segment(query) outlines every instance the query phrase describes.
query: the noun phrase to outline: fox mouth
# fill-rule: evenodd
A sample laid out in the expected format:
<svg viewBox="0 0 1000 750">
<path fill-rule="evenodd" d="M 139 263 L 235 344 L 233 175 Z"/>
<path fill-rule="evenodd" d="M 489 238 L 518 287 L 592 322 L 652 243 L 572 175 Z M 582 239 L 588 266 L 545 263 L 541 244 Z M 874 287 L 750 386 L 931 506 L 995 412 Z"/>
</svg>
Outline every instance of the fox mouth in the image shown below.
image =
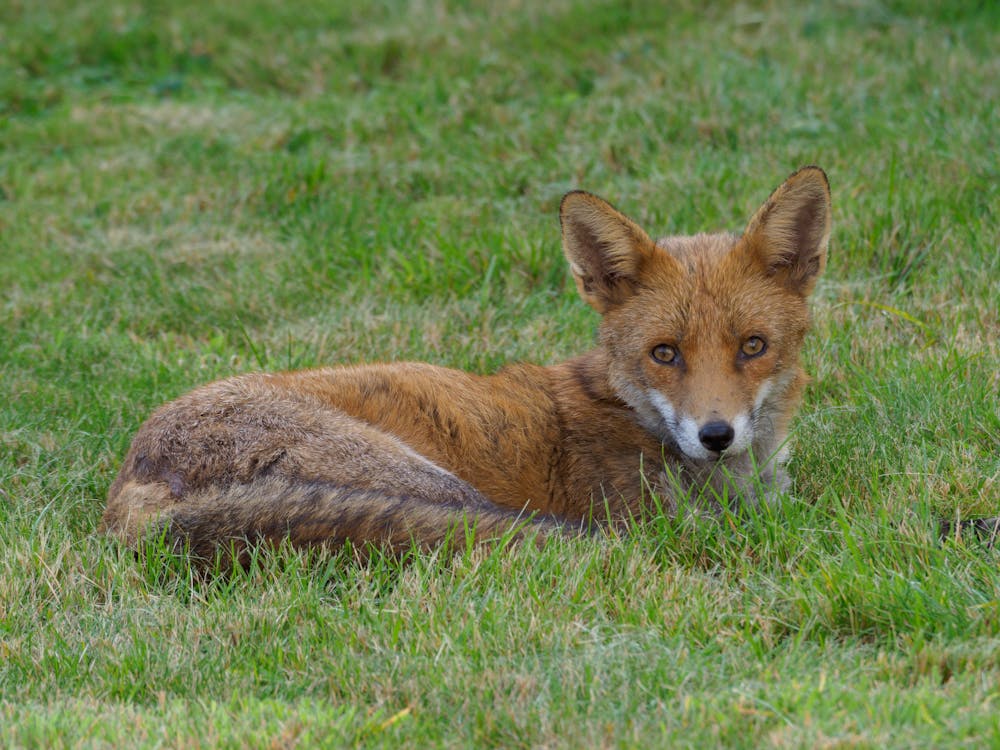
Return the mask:
<svg viewBox="0 0 1000 750">
<path fill-rule="evenodd" d="M 723 463 L 741 455 L 745 452 L 743 449 L 737 449 L 729 447 L 721 449 L 715 449 L 699 446 L 693 450 L 694 446 L 687 448 L 679 441 L 675 441 L 684 457 L 689 460 L 700 463 Z"/>
<path fill-rule="evenodd" d="M 719 463 L 744 454 L 752 441 L 754 431 L 752 418 L 742 414 L 738 415 L 731 421 L 716 419 L 700 424 L 692 417 L 679 415 L 667 398 L 659 391 L 651 390 L 646 393 L 659 417 L 656 433 L 663 444 L 673 447 L 686 459 L 700 463 Z"/>
</svg>

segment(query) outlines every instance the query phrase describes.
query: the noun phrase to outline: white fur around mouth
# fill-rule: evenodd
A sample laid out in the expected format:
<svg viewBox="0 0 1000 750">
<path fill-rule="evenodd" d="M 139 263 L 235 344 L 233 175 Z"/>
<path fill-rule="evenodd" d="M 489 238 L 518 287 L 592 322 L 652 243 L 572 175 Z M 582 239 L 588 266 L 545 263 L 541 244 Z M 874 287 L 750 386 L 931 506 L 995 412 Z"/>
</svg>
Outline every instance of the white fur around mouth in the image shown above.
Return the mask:
<svg viewBox="0 0 1000 750">
<path fill-rule="evenodd" d="M 687 416 L 679 417 L 672 403 L 660 391 L 649 389 L 646 396 L 662 418 L 668 433 L 687 458 L 699 461 L 705 461 L 717 459 L 721 456 L 742 454 L 751 446 L 753 435 L 753 426 L 749 416 L 745 414 L 738 414 L 733 420 L 734 439 L 730 446 L 720 453 L 706 449 L 699 438 L 699 424 L 692 418 Z"/>
<path fill-rule="evenodd" d="M 740 413 L 732 420 L 732 427 L 734 431 L 734 438 L 731 444 L 726 450 L 727 453 L 736 454 L 745 452 L 750 446 L 753 436 L 752 420 L 745 414 Z"/>
<path fill-rule="evenodd" d="M 713 456 L 702 446 L 697 436 L 698 428 L 694 420 L 688 417 L 679 419 L 672 403 L 660 391 L 649 389 L 646 395 L 661 417 L 669 435 L 685 455 L 696 460 L 707 460 Z"/>
</svg>

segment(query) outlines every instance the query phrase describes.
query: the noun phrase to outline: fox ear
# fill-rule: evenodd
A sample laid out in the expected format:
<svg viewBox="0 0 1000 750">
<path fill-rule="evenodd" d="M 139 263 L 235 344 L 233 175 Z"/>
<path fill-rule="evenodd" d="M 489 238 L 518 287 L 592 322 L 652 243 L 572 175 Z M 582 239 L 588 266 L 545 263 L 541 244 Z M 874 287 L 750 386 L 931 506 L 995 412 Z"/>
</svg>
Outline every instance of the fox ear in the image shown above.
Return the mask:
<svg viewBox="0 0 1000 750">
<path fill-rule="evenodd" d="M 560 206 L 560 217 L 564 253 L 568 261 L 581 297 L 596 310 L 602 313 L 622 302 L 634 293 L 642 266 L 656 251 L 654 242 L 640 227 L 601 198 L 582 191 L 574 191 L 565 195 Z"/>
<path fill-rule="evenodd" d="M 770 276 L 779 277 L 788 288 L 804 296 L 811 292 L 819 275 L 825 266 L 831 225 L 831 201 L 828 181 L 823 169 L 811 166 L 798 170 L 777 188 L 751 219 L 744 233 L 744 237 L 752 254 Z"/>
</svg>

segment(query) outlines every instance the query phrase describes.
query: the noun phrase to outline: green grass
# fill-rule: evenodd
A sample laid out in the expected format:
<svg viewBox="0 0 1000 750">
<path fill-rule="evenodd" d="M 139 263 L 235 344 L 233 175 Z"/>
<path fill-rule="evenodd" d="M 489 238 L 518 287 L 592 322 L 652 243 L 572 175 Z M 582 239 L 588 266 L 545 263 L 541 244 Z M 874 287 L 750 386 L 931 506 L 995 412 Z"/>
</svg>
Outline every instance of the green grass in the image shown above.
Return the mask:
<svg viewBox="0 0 1000 750">
<path fill-rule="evenodd" d="M 971 539 L 936 539 L 939 519 L 1000 514 L 1000 147 L 996 118 L 1000 16 L 993 3 L 876 2 L 711 4 L 688 2 L 193 3 L 78 2 L 8 2 L 0 17 L 0 731 L 6 746 L 506 746 L 981 747 L 1000 744 L 1000 556 Z M 408 357 L 485 372 L 515 358 L 551 363 L 590 346 L 596 320 L 574 294 L 560 254 L 556 211 L 561 193 L 578 186 L 603 195 L 656 233 L 738 228 L 788 172 L 807 162 L 825 166 L 833 183 L 835 222 L 829 269 L 816 294 L 807 365 L 815 377 L 793 435 L 796 501 L 742 520 L 656 519 L 627 538 L 415 556 L 404 563 L 279 553 L 236 575 L 200 582 L 178 561 L 138 560 L 95 533 L 105 494 L 136 428 L 155 406 L 202 382 L 236 372 Z"/>
</svg>

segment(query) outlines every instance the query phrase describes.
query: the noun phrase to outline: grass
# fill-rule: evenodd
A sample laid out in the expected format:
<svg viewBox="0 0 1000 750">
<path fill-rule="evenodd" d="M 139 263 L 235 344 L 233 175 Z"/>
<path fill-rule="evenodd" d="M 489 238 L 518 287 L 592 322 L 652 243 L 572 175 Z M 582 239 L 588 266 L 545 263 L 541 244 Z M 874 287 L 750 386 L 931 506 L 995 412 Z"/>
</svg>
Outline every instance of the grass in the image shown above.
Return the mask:
<svg viewBox="0 0 1000 750">
<path fill-rule="evenodd" d="M 1000 171 L 996 116 L 1000 16 L 991 3 L 878 2 L 709 4 L 564 0 L 547 3 L 107 3 L 9 2 L 0 18 L 0 736 L 8 746 L 487 746 L 984 747 L 1000 742 L 1000 559 L 972 538 L 937 539 L 939 519 L 1000 514 L 1000 252 Z M 559 250 L 556 210 L 562 192 L 579 186 L 603 195 L 658 233 L 738 228 L 786 173 L 807 162 L 826 167 L 834 189 L 835 225 L 831 262 L 817 293 L 807 364 L 815 378 L 794 432 L 795 502 L 739 521 L 655 520 L 629 537 L 388 560 L 280 553 L 241 573 L 205 583 L 171 560 L 141 562 L 94 533 L 108 486 L 137 426 L 155 406 L 200 383 L 235 372 L 408 357 L 485 372 L 515 358 L 551 363 L 589 346 L 595 320 L 571 289 Z"/>
</svg>

